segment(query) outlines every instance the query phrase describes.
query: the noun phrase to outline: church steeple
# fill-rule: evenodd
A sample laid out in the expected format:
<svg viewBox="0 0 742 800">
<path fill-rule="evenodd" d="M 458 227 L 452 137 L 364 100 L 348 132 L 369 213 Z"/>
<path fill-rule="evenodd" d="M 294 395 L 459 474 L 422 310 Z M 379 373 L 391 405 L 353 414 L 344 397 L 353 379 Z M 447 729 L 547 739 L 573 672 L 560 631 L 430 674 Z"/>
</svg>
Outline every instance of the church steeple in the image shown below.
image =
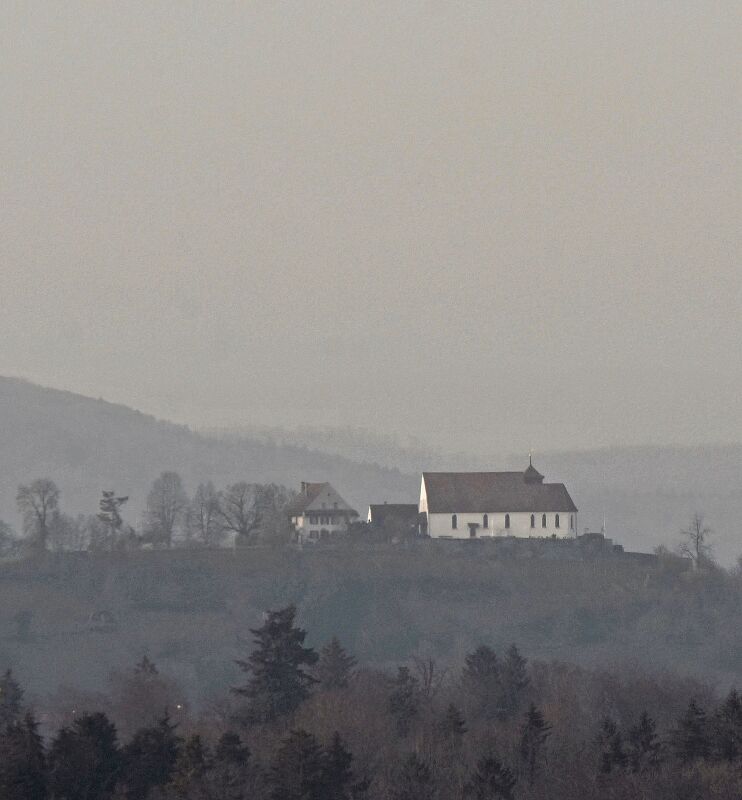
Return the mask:
<svg viewBox="0 0 742 800">
<path fill-rule="evenodd" d="M 532 460 L 532 453 L 529 451 L 529 464 L 523 474 L 524 480 L 528 484 L 543 483 L 544 477 L 533 467 Z"/>
</svg>

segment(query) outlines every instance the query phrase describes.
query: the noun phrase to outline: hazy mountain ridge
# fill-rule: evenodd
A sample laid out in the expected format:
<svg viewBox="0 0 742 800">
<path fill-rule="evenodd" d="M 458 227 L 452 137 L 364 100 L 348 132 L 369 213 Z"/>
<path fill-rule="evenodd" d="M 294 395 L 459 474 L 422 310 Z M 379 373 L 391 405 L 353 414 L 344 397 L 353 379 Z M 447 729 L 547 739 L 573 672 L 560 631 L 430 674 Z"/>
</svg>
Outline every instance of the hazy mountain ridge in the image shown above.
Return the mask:
<svg viewBox="0 0 742 800">
<path fill-rule="evenodd" d="M 0 518 L 16 524 L 15 495 L 18 484 L 42 475 L 54 478 L 63 491 L 62 507 L 71 514 L 96 511 L 100 490 L 108 487 L 131 496 L 126 517 L 133 522 L 141 511 L 150 482 L 165 468 L 179 471 L 191 492 L 199 481 L 212 480 L 220 486 L 235 480 L 274 481 L 294 488 L 302 480 L 329 479 L 362 515 L 368 502 L 416 502 L 421 469 L 516 469 L 525 466 L 526 455 L 512 455 L 487 465 L 480 459 L 442 453 L 411 440 L 411 448 L 391 438 L 350 429 L 304 429 L 297 432 L 254 428 L 209 435 L 146 415 L 131 408 L 62 391 L 44 388 L 19 379 L 0 377 Z M 703 511 L 714 531 L 717 555 L 728 564 L 742 551 L 740 539 L 742 514 L 742 446 L 735 444 L 694 448 L 650 446 L 536 454 L 535 463 L 548 480 L 565 482 L 580 510 L 579 527 L 599 528 L 605 513 L 608 534 L 631 549 L 649 551 L 660 543 L 673 544 L 692 511 Z"/>
<path fill-rule="evenodd" d="M 393 469 L 364 464 L 290 445 L 280 445 L 243 438 L 231 441 L 206 437 L 183 426 L 163 421 L 120 405 L 36 385 L 15 378 L 0 378 L 0 451 L 3 457 L 0 472 L 0 518 L 16 524 L 15 495 L 18 484 L 43 475 L 53 478 L 62 489 L 62 507 L 69 513 L 94 513 L 102 488 L 112 488 L 131 497 L 125 515 L 132 522 L 141 511 L 150 482 L 163 470 L 178 470 L 191 492 L 200 481 L 211 480 L 219 486 L 238 480 L 279 483 L 295 488 L 301 480 L 330 480 L 362 514 L 368 497 L 402 501 L 417 493 L 417 479 Z"/>
</svg>

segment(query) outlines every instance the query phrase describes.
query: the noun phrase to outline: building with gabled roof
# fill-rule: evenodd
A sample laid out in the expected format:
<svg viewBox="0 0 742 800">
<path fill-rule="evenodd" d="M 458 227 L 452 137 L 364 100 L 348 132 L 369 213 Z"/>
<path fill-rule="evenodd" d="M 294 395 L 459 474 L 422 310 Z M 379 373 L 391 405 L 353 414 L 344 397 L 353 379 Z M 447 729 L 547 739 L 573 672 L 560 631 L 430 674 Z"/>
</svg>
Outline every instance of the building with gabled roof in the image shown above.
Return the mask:
<svg viewBox="0 0 742 800">
<path fill-rule="evenodd" d="M 419 510 L 417 504 L 386 503 L 379 504 L 370 504 L 367 516 L 367 522 L 375 530 L 395 536 L 405 536 L 417 534 L 419 522 Z"/>
<path fill-rule="evenodd" d="M 300 491 L 287 506 L 286 512 L 295 531 L 297 541 L 301 543 L 312 543 L 329 538 L 333 535 L 346 533 L 351 523 L 359 517 L 358 512 L 350 506 L 328 482 L 302 482 Z"/>
<path fill-rule="evenodd" d="M 419 509 L 424 533 L 434 538 L 475 538 L 485 536 L 574 536 L 577 529 L 577 508 L 563 483 L 544 483 L 544 477 L 533 466 L 529 458 L 529 466 L 523 471 L 500 472 L 425 472 L 422 476 Z"/>
</svg>

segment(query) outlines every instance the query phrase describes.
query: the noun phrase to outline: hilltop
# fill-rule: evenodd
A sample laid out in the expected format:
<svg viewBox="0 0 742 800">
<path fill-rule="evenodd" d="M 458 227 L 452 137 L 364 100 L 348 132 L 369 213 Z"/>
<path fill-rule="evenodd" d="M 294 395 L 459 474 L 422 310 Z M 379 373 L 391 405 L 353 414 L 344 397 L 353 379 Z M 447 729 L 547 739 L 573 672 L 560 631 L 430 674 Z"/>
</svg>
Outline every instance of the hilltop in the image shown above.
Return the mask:
<svg viewBox="0 0 742 800">
<path fill-rule="evenodd" d="M 524 467 L 525 456 L 492 456 L 495 463 L 483 464 L 482 459 L 427 451 L 420 443 L 397 443 L 393 439 L 341 430 L 292 431 L 248 429 L 242 432 L 202 433 L 152 417 L 124 406 L 63 391 L 41 387 L 22 380 L 0 377 L 0 518 L 16 524 L 15 494 L 18 484 L 43 475 L 53 478 L 63 491 L 62 505 L 69 514 L 94 512 L 102 488 L 112 488 L 131 497 L 127 510 L 130 521 L 134 521 L 142 508 L 149 484 L 164 469 L 178 470 L 190 491 L 203 479 L 222 485 L 238 480 L 279 483 L 295 488 L 301 480 L 329 480 L 362 515 L 368 502 L 416 502 L 419 490 L 419 472 L 428 469 L 516 469 Z M 729 565 L 742 551 L 740 524 L 742 514 L 742 446 L 733 444 L 698 447 L 616 447 L 585 451 L 537 454 L 537 464 L 548 480 L 565 482 L 580 510 L 579 528 L 599 529 L 605 515 L 608 535 L 632 550 L 650 551 L 660 544 L 674 546 L 679 531 L 694 511 L 703 511 L 714 532 L 716 556 Z"/>
</svg>

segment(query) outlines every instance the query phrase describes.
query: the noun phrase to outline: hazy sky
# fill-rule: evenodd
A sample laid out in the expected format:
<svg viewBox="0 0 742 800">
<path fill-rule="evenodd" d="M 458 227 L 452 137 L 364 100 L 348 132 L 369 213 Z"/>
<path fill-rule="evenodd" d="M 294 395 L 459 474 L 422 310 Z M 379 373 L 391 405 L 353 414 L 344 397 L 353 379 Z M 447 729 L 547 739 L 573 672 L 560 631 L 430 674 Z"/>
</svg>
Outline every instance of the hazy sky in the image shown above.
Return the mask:
<svg viewBox="0 0 742 800">
<path fill-rule="evenodd" d="M 739 2 L 329 2 L 8 2 L 0 4 L 0 372 L 129 404 L 191 424 L 347 424 L 422 437 L 441 446 L 492 452 L 619 443 L 742 440 L 741 102 Z"/>
</svg>

